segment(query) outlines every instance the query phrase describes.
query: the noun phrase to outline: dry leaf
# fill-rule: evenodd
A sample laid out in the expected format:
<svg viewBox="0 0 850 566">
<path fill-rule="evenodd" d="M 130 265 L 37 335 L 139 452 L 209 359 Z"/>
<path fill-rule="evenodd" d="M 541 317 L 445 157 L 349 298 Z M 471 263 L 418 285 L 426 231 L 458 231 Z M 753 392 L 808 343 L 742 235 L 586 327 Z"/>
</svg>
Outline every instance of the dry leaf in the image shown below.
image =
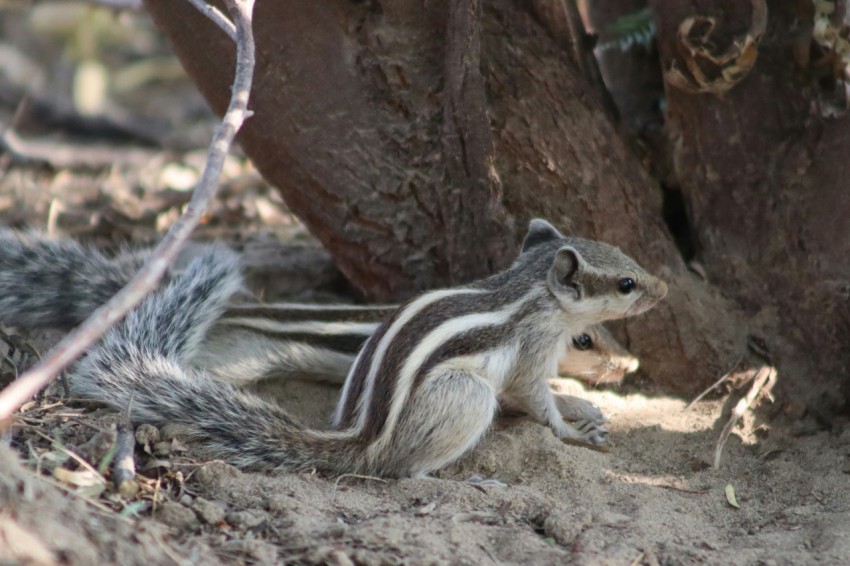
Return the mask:
<svg viewBox="0 0 850 566">
<path fill-rule="evenodd" d="M 728 484 L 725 488 L 725 492 L 726 498 L 728 502 L 732 507 L 737 508 L 741 508 L 737 500 L 734 488 L 732 484 Z"/>
<path fill-rule="evenodd" d="M 77 487 L 91 487 L 105 483 L 103 478 L 96 473 L 89 470 L 82 470 L 72 471 L 60 467 L 56 467 L 53 472 L 54 477 L 63 483 Z"/>
</svg>

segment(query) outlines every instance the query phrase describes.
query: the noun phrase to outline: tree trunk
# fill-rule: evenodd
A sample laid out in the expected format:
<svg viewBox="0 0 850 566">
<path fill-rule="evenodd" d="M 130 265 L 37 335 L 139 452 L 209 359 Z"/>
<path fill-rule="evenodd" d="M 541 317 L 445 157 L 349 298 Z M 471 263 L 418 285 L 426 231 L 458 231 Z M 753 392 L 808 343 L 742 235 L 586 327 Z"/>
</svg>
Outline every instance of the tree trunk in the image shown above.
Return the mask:
<svg viewBox="0 0 850 566">
<path fill-rule="evenodd" d="M 251 106 L 255 113 L 239 136 L 243 147 L 266 179 L 277 186 L 292 209 L 325 245 L 348 278 L 374 300 L 396 299 L 418 290 L 468 281 L 505 267 L 514 259 L 528 219 L 542 215 L 570 234 L 616 243 L 650 270 L 669 280 L 670 298 L 650 315 L 624 324 L 620 334 L 654 380 L 682 391 L 695 391 L 713 380 L 733 362 L 744 343 L 744 327 L 735 323 L 735 308 L 687 270 L 661 218 L 662 193 L 619 138 L 596 90 L 584 82 L 575 61 L 526 9 L 526 3 L 511 0 L 373 1 L 278 2 L 258 0 L 255 17 L 258 60 Z M 184 2 L 145 0 L 156 21 L 169 38 L 186 69 L 217 113 L 227 101 L 233 47 L 227 38 Z"/>
<path fill-rule="evenodd" d="M 836 94 L 846 113 L 846 95 L 842 65 L 823 64 L 836 59 L 812 39 L 812 5 L 808 2 L 768 2 L 768 24 L 758 49 L 758 58 L 752 71 L 724 95 L 690 93 L 667 82 L 667 129 L 673 174 L 686 198 L 698 254 L 711 281 L 744 306 L 752 330 L 764 338 L 775 360 L 782 364 L 791 395 L 809 397 L 848 382 L 848 298 L 850 294 L 850 192 L 846 186 L 850 175 L 850 130 L 846 115 L 831 110 Z M 688 69 L 675 35 L 681 23 L 691 16 L 718 15 L 717 25 L 709 40 L 718 54 L 752 30 L 760 2 L 679 0 L 654 2 L 659 43 L 664 68 Z M 830 24 L 846 30 L 843 2 Z M 702 61 L 703 68 L 710 79 L 719 71 Z"/>
</svg>

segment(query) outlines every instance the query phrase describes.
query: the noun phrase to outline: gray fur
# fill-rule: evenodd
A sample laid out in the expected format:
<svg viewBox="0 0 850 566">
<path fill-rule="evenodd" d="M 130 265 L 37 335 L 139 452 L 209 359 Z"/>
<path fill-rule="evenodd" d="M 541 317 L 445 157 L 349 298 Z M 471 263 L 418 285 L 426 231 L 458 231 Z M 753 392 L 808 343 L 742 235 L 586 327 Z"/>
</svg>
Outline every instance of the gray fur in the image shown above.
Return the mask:
<svg viewBox="0 0 850 566">
<path fill-rule="evenodd" d="M 220 380 L 244 384 L 267 378 L 287 379 L 296 378 L 329 383 L 342 384 L 355 358 L 356 352 L 340 351 L 318 346 L 307 340 L 298 341 L 228 324 L 216 324 L 206 337 L 199 352 L 190 362 L 193 367 L 204 369 Z M 361 344 L 367 339 L 366 335 L 361 337 Z"/>
<path fill-rule="evenodd" d="M 283 327 L 292 322 L 311 321 L 340 323 L 369 322 L 376 326 L 398 308 L 394 305 L 370 306 L 242 303 L 230 306 L 205 338 L 201 348 L 192 361 L 192 366 L 206 369 L 219 378 L 236 383 L 246 383 L 269 377 L 299 377 L 335 383 L 343 383 L 359 349 L 374 331 L 364 332 L 361 327 L 348 331 L 350 339 L 334 344 L 333 348 L 323 347 L 315 337 L 268 329 L 268 323 L 279 323 Z M 71 240 L 53 240 L 37 233 L 25 234 L 2 228 L 0 232 L 0 320 L 12 326 L 70 328 L 80 323 L 131 279 L 148 257 L 149 250 L 122 251 L 111 258 L 94 248 L 85 247 Z M 618 381 L 627 369 L 637 364 L 603 328 L 587 329 L 592 337 L 594 347 L 585 353 L 577 351 L 563 358 L 560 373 L 595 383 Z"/>
<path fill-rule="evenodd" d="M 401 307 L 367 342 L 349 374 L 334 420 L 337 427 L 349 426 L 367 442 L 370 468 L 394 474 L 415 475 L 438 469 L 474 445 L 493 419 L 490 410 L 480 413 L 470 410 L 447 421 L 437 417 L 441 407 L 469 404 L 484 408 L 496 405 L 496 396 L 503 391 L 521 403 L 530 414 L 549 426 L 558 437 L 603 444 L 605 431 L 585 422 L 577 428 L 565 423 L 547 382 L 567 338 L 581 332 L 591 324 L 644 312 L 666 294 L 666 284 L 644 271 L 615 247 L 597 242 L 564 237 L 544 221 L 533 221 L 523 252 L 507 271 L 465 287 L 428 293 Z M 626 294 L 618 290 L 618 281 L 626 276 L 635 280 L 635 289 Z M 444 384 L 448 376 L 459 385 L 455 392 Z"/>
<path fill-rule="evenodd" d="M 0 228 L 0 320 L 6 324 L 27 327 L 50 327 L 69 329 L 79 324 L 95 309 L 108 300 L 130 280 L 144 261 L 144 254 L 124 254 L 114 261 L 97 250 L 84 247 L 71 240 L 51 240 L 35 234 L 23 234 Z"/>
<path fill-rule="evenodd" d="M 202 371 L 186 368 L 198 350 L 204 336 L 224 311 L 230 297 L 241 289 L 237 258 L 231 253 L 213 249 L 192 262 L 184 274 L 153 294 L 116 326 L 77 364 L 71 376 L 71 387 L 75 394 L 103 402 L 121 410 L 129 408 L 134 422 L 145 422 L 160 426 L 169 423 L 180 425 L 186 435 L 201 442 L 201 446 L 210 456 L 223 458 L 245 469 L 306 470 L 316 468 L 333 474 L 360 469 L 357 440 L 345 434 L 307 431 L 280 408 L 229 384 L 212 379 Z"/>
<path fill-rule="evenodd" d="M 381 322 L 393 314 L 399 306 L 299 305 L 295 313 L 291 303 L 253 303 L 229 307 L 207 337 L 193 364 L 211 371 L 218 377 L 240 383 L 245 383 L 266 378 L 297 378 L 340 384 L 344 382 L 359 350 Z M 567 353 L 559 359 L 558 375 L 574 377 L 591 384 L 615 383 L 638 368 L 638 360 L 622 347 L 604 326 L 597 324 L 589 327 L 582 333 L 590 347 L 577 349 L 572 338 L 567 339 Z M 303 336 L 297 341 L 287 330 L 293 321 L 317 321 L 316 334 L 327 333 L 326 322 L 342 328 L 351 336 L 359 336 L 357 349 L 326 348 L 314 336 Z M 363 322 L 373 322 L 373 328 L 365 333 Z"/>
<path fill-rule="evenodd" d="M 568 339 L 568 352 L 559 360 L 558 369 L 559 375 L 574 377 L 593 385 L 619 383 L 626 374 L 636 371 L 639 366 L 639 360 L 622 347 L 606 328 L 600 324 L 588 327 L 581 335 Z M 589 342 L 589 347 L 581 350 L 576 343 L 581 339 Z"/>
<path fill-rule="evenodd" d="M 590 324 L 643 312 L 664 296 L 667 287 L 610 245 L 576 239 L 567 239 L 535 222 L 545 239 L 537 236 L 507 271 L 466 287 L 428 293 L 402 307 L 371 336 L 350 371 L 336 417 L 354 425 L 338 433 L 306 430 L 281 409 L 203 372 L 200 353 L 204 340 L 241 286 L 235 256 L 222 250 L 210 250 L 190 265 L 185 273 L 148 298 L 122 321 L 75 367 L 71 381 L 74 392 L 123 410 L 129 406 L 135 422 L 177 423 L 210 454 L 249 469 L 318 470 L 333 473 L 365 473 L 390 476 L 421 475 L 450 463 L 476 444 L 489 427 L 497 407 L 497 394 L 507 392 L 559 437 L 601 443 L 605 432 L 589 420 L 574 427 L 565 423 L 545 378 L 551 376 L 568 337 L 581 332 Z M 564 275 L 553 259 L 565 248 L 575 255 L 577 265 Z M 616 280 L 625 275 L 636 280 L 636 290 L 628 297 L 617 292 Z M 26 324 L 41 322 L 46 316 L 24 319 Z"/>
</svg>

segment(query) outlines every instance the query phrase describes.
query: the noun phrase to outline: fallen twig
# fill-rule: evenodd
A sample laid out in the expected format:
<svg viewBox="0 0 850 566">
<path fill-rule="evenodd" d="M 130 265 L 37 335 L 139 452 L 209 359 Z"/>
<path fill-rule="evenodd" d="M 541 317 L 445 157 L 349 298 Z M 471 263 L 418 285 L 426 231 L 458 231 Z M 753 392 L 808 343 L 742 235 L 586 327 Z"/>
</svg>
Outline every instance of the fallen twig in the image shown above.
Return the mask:
<svg viewBox="0 0 850 566">
<path fill-rule="evenodd" d="M 95 169 L 107 167 L 120 163 L 131 165 L 143 165 L 162 152 L 138 148 L 133 148 L 116 150 L 114 146 L 72 144 L 49 140 L 29 140 L 21 138 L 12 128 L 0 125 L 1 136 L 0 143 L 7 154 L 15 161 L 26 163 L 43 163 L 58 169 L 90 168 Z"/>
<path fill-rule="evenodd" d="M 334 500 L 336 495 L 337 489 L 339 485 L 342 480 L 348 478 L 352 478 L 375 481 L 383 483 L 387 483 L 387 480 L 379 477 L 366 475 L 354 474 L 342 474 L 335 480 L 332 492 L 332 501 Z"/>
<path fill-rule="evenodd" d="M 129 499 L 136 495 L 138 491 L 138 485 L 135 481 L 135 463 L 134 458 L 135 440 L 134 431 L 128 420 L 118 424 L 117 430 L 116 449 L 113 465 L 111 480 L 120 494 L 125 498 Z"/>
<path fill-rule="evenodd" d="M 728 421 L 721 432 L 715 447 L 714 456 L 714 467 L 718 469 L 720 462 L 722 452 L 726 442 L 734 427 L 743 415 L 751 406 L 761 393 L 770 398 L 770 393 L 776 381 L 777 372 L 775 368 L 771 366 L 762 366 L 755 375 L 752 386 L 747 395 L 738 401 Z"/>
<path fill-rule="evenodd" d="M 128 145 L 134 142 L 148 148 L 157 148 L 163 146 L 163 138 L 167 133 L 165 120 L 138 119 L 115 112 L 102 115 L 82 115 L 72 108 L 59 104 L 55 100 L 41 97 L 0 77 L 0 104 L 17 108 L 7 127 L 14 130 L 24 121 L 35 120 L 41 127 L 65 132 L 74 136 L 80 135 L 89 139 L 94 137 Z"/>
<path fill-rule="evenodd" d="M 94 311 L 88 319 L 56 345 L 41 361 L 0 393 L 0 427 L 8 423 L 12 413 L 57 375 L 104 334 L 116 322 L 140 302 L 155 287 L 187 241 L 218 189 L 218 181 L 225 160 L 236 133 L 250 113 L 247 106 L 254 70 L 255 50 L 252 26 L 253 0 L 226 0 L 226 5 L 235 23 L 237 48 L 235 77 L 229 106 L 213 137 L 204 170 L 185 211 L 156 248 L 138 274 L 120 291 L 105 304 Z"/>
<path fill-rule="evenodd" d="M 744 354 L 741 355 L 729 371 L 722 376 L 715 382 L 696 397 L 682 410 L 686 411 L 690 409 L 706 395 L 730 378 L 732 374 L 744 358 Z"/>
<path fill-rule="evenodd" d="M 96 499 L 86 497 L 70 487 L 56 480 L 49 476 L 41 475 L 37 477 L 41 480 L 61 490 L 66 493 L 79 499 L 91 506 L 95 510 L 105 515 L 130 525 L 135 523 L 128 518 L 116 514 L 113 509 L 108 507 Z"/>
<path fill-rule="evenodd" d="M 87 0 L 91 3 L 102 6 L 119 10 L 123 9 L 136 10 L 141 10 L 142 6 L 142 0 Z"/>
<path fill-rule="evenodd" d="M 668 484 L 654 484 L 658 487 L 666 489 L 683 493 L 701 495 L 708 493 L 708 490 L 693 489 L 683 488 L 676 486 Z"/>
<path fill-rule="evenodd" d="M 53 447 L 72 459 L 83 468 L 99 479 L 102 483 L 106 484 L 106 481 L 97 469 L 82 457 L 64 446 L 54 438 L 42 432 L 36 428 L 30 429 L 37 435 L 48 441 Z"/>
</svg>

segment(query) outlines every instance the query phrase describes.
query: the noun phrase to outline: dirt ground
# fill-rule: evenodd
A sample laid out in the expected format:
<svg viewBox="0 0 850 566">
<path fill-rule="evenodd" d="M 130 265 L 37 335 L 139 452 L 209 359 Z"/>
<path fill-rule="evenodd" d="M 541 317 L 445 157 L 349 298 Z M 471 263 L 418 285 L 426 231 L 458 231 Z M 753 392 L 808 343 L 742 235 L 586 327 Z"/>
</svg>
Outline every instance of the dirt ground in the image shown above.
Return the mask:
<svg viewBox="0 0 850 566">
<path fill-rule="evenodd" d="M 82 445 L 116 418 L 101 409 L 82 409 L 72 403 L 52 408 L 30 407 L 11 434 L 14 450 L 0 449 L 0 560 L 26 564 L 229 564 L 233 563 L 406 564 L 844 564 L 850 563 L 850 495 L 847 472 L 850 432 L 838 435 L 811 427 L 794 431 L 773 427 L 753 431 L 751 419 L 729 439 L 720 469 L 703 466 L 700 455 L 717 439 L 723 402 L 708 400 L 687 411 L 682 400 L 635 392 L 587 391 L 579 393 L 596 403 L 609 417 L 613 448 L 607 454 L 559 442 L 547 428 L 523 418 L 500 419 L 480 447 L 433 479 L 382 480 L 356 477 L 327 478 L 311 474 L 246 474 L 223 462 L 204 462 L 193 458 L 193 450 L 176 439 L 161 440 L 150 455 L 138 445 L 141 492 L 130 500 L 119 496 L 112 486 L 75 485 L 67 474 L 48 473 L 51 466 L 80 469 L 43 438 L 61 438 L 62 445 L 84 455 L 92 450 Z M 332 386 L 294 383 L 262 385 L 263 394 L 277 397 L 298 416 L 317 427 L 330 415 L 337 392 Z M 462 481 L 474 475 L 502 481 L 507 487 L 479 486 Z M 570 381 L 558 381 L 557 388 L 575 393 L 582 387 Z M 734 490 L 737 509 L 726 498 L 729 484 Z"/>
<path fill-rule="evenodd" d="M 744 391 L 724 391 L 686 411 L 686 401 L 667 397 L 639 373 L 612 389 L 586 389 L 573 381 L 557 380 L 553 387 L 589 398 L 608 415 L 612 449 L 604 453 L 558 441 L 547 428 L 520 417 L 499 419 L 479 447 L 433 479 L 382 480 L 370 477 L 242 473 L 226 463 L 202 461 L 193 448 L 165 430 L 136 429 L 136 490 L 120 492 L 110 482 L 106 466 L 120 416 L 84 401 L 64 398 L 61 382 L 22 409 L 0 441 L 0 564 L 437 564 L 850 564 L 850 424 L 827 424 L 793 406 L 777 407 L 763 401 L 734 428 L 718 469 L 706 464 L 732 407 Z M 0 118 L 28 139 L 47 143 L 48 152 L 5 152 L 0 163 L 0 224 L 44 230 L 103 245 L 150 244 L 175 220 L 203 161 L 203 148 L 215 123 L 146 23 L 70 3 L 41 3 L 38 8 L 0 17 Z M 265 299 L 353 297 L 338 272 L 255 171 L 237 154 L 226 165 L 221 195 L 197 235 L 201 240 L 223 239 L 245 254 L 250 283 Z M 330 385 L 267 382 L 258 388 L 310 424 L 323 427 L 330 416 L 338 391 Z M 80 116 L 70 94 L 82 60 L 103 62 L 111 87 L 100 122 Z M 80 130 L 111 151 L 109 163 L 91 164 L 79 149 Z M 62 51 L 69 37 L 85 46 L 103 46 L 75 59 Z M 58 337 L 56 332 L 24 335 L 41 352 Z M 508 484 L 501 487 L 464 482 L 474 475 Z M 117 25 L 121 34 L 79 37 Z M 140 52 L 148 66 L 126 70 Z M 24 90 L 32 96 L 28 113 L 19 103 Z M 13 379 L 13 370 L 4 364 L 2 379 Z M 77 27 L 68 32 L 69 13 L 76 16 Z"/>
</svg>

